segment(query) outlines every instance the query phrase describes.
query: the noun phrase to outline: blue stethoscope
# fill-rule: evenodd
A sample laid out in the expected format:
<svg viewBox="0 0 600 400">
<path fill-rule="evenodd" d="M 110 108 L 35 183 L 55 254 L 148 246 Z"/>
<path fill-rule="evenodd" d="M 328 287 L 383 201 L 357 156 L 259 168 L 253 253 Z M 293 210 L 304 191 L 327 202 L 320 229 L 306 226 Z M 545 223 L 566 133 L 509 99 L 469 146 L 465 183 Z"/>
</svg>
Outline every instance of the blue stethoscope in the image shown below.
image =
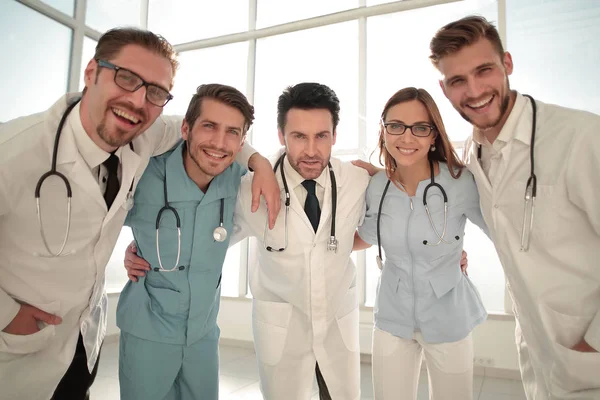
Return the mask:
<svg viewBox="0 0 600 400">
<path fill-rule="evenodd" d="M 537 115 L 537 109 L 535 101 L 533 97 L 525 94 L 524 96 L 530 99 L 532 110 L 532 120 L 530 146 L 530 174 L 526 184 L 524 200 L 524 211 L 521 235 L 521 244 L 520 251 L 527 252 L 529 248 L 530 239 L 530 235 L 533 227 L 533 223 L 537 190 L 537 178 L 534 171 L 534 151 Z M 478 162 L 481 162 L 482 147 L 478 143 L 477 150 L 477 158 Z"/>
<path fill-rule="evenodd" d="M 152 269 L 156 272 L 172 272 L 178 270 L 184 270 L 185 266 L 179 266 L 180 255 L 181 251 L 181 224 L 179 215 L 175 208 L 170 205 L 168 199 L 167 183 L 166 176 L 163 182 L 165 204 L 159 211 L 156 220 L 156 249 L 159 266 Z M 176 221 L 178 245 L 177 256 L 174 266 L 169 269 L 165 269 L 163 266 L 160 253 L 159 238 L 159 227 L 162 216 L 165 211 L 169 211 L 173 213 Z M 224 226 L 224 198 L 220 198 L 220 215 L 219 226 L 216 227 L 213 232 L 213 239 L 217 242 L 224 242 L 228 236 L 228 232 Z"/>
<path fill-rule="evenodd" d="M 430 246 L 436 246 L 442 244 L 440 243 L 452 244 L 453 242 L 446 239 L 448 208 L 448 198 L 444 188 L 440 184 L 435 182 L 434 169 L 432 160 L 429 160 L 430 170 L 430 183 L 425 187 L 422 198 L 424 207 L 430 223 L 431 227 L 438 239 L 437 243 L 431 243 L 427 240 L 423 240 L 423 245 Z M 444 222 L 441 234 L 439 232 L 434 223 L 428 207 L 427 198 L 428 191 L 433 188 L 437 188 L 442 193 L 444 204 Z M 380 235 L 380 225 L 381 213 L 384 200 L 391 182 L 392 181 L 388 179 L 381 197 L 379 204 L 377 216 L 377 224 L 376 231 L 378 250 L 378 254 L 376 257 L 376 261 L 379 269 L 383 269 L 383 262 Z M 453 238 L 457 241 L 461 239 L 458 235 Z"/>
<path fill-rule="evenodd" d="M 35 256 L 50 258 L 59 257 L 63 257 L 74 254 L 74 250 L 67 253 L 63 254 L 68 238 L 70 231 L 72 190 L 70 183 L 65 175 L 57 171 L 56 167 L 59 142 L 63 127 L 68 116 L 76 105 L 80 102 L 81 98 L 79 98 L 67 107 L 61 118 L 56 132 L 50 170 L 42 175 L 37 182 L 35 190 L 36 206 L 37 217 L 41 236 L 45 247 L 49 255 L 34 253 Z M 42 222 L 40 199 L 40 193 L 42 185 L 46 179 L 51 176 L 58 176 L 64 183 L 67 194 L 67 225 L 63 241 L 58 252 L 54 253 L 50 248 L 47 241 Z M 132 190 L 135 178 L 131 184 L 125 202 L 122 207 L 128 211 L 133 207 L 134 203 Z M 129 146 L 133 152 L 133 145 L 130 141 Z"/>
</svg>

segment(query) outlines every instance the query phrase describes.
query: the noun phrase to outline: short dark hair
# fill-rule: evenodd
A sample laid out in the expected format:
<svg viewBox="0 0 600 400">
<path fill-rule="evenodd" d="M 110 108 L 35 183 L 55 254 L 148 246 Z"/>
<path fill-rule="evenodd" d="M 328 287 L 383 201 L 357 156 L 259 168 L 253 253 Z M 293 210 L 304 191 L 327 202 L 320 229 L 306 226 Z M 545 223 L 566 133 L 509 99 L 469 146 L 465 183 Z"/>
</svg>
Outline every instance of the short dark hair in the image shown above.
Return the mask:
<svg viewBox="0 0 600 400">
<path fill-rule="evenodd" d="M 197 87 L 196 94 L 194 94 L 189 104 L 188 109 L 185 115 L 185 120 L 191 129 L 201 113 L 202 102 L 204 98 L 210 98 L 237 109 L 241 112 L 245 119 L 243 134 L 246 134 L 253 122 L 254 118 L 254 107 L 250 104 L 245 95 L 235 88 L 227 85 L 219 84 L 204 84 Z"/>
<path fill-rule="evenodd" d="M 431 54 L 429 58 L 435 67 L 437 67 L 441 59 L 459 51 L 463 48 L 471 45 L 483 38 L 489 40 L 502 59 L 504 54 L 504 50 L 500 36 L 494 25 L 481 16 L 471 15 L 449 23 L 437 31 L 430 43 L 430 48 Z"/>
<path fill-rule="evenodd" d="M 326 109 L 331 113 L 333 125 L 334 132 L 339 122 L 339 115 L 340 109 L 339 100 L 336 94 L 332 89 L 325 85 L 317 83 L 301 83 L 294 86 L 290 86 L 283 91 L 278 100 L 277 111 L 277 121 L 279 129 L 283 132 L 285 127 L 287 114 L 292 108 L 296 108 L 304 110 L 321 109 Z"/>
<path fill-rule="evenodd" d="M 136 28 L 126 28 L 117 28 L 109 30 L 101 36 L 96 47 L 95 52 L 94 59 L 110 60 L 116 57 L 123 48 L 128 45 L 137 45 L 167 59 L 170 63 L 172 68 L 173 76 L 174 77 L 179 64 L 177 59 L 178 55 L 172 46 L 166 39 L 161 36 L 149 31 Z"/>
</svg>

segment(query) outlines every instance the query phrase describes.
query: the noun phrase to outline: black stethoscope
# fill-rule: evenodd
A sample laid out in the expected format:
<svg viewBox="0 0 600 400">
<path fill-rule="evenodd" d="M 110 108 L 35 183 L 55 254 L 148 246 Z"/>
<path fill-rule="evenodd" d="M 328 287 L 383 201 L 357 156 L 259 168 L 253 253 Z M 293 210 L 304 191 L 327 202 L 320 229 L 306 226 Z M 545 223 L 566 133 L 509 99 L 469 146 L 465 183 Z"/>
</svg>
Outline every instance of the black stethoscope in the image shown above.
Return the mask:
<svg viewBox="0 0 600 400">
<path fill-rule="evenodd" d="M 178 266 L 180 258 L 181 248 L 181 225 L 180 218 L 176 209 L 169 204 L 167 186 L 166 175 L 163 183 L 165 204 L 158 212 L 156 220 L 156 249 L 159 266 L 152 269 L 156 272 L 172 272 L 176 270 L 184 270 L 185 266 Z M 178 242 L 177 258 L 174 266 L 170 269 L 165 269 L 163 266 L 160 254 L 159 237 L 159 228 L 162 215 L 164 211 L 171 211 L 176 219 L 177 234 Z M 224 226 L 224 198 L 220 198 L 220 215 L 219 226 L 216 227 L 213 232 L 213 239 L 217 242 L 224 242 L 228 236 L 228 232 Z"/>
<path fill-rule="evenodd" d="M 50 171 L 43 174 L 39 179 L 35 187 L 36 209 L 37 217 L 41 236 L 45 247 L 49 255 L 43 255 L 35 252 L 34 255 L 41 257 L 46 257 L 51 258 L 71 255 L 76 251 L 73 251 L 63 254 L 64 249 L 66 245 L 70 231 L 72 190 L 71 186 L 65 175 L 57 171 L 56 167 L 59 142 L 63 127 L 68 116 L 74 108 L 82 99 L 78 98 L 73 103 L 68 106 L 62 116 L 57 129 L 55 137 Z M 42 185 L 46 179 L 51 176 L 57 176 L 63 181 L 67 192 L 67 225 L 62 244 L 58 252 L 54 253 L 50 250 L 43 227 L 41 214 L 40 197 L 40 193 Z M 122 207 L 126 210 L 130 210 L 133 206 L 133 196 L 132 192 L 134 181 L 132 181 L 126 200 Z M 133 145 L 130 141 L 129 146 L 133 152 Z"/>
<path fill-rule="evenodd" d="M 290 203 L 290 193 L 284 171 L 283 163 L 286 153 L 283 153 L 274 165 L 273 171 L 276 173 L 279 166 L 285 193 L 285 217 L 284 222 L 285 238 L 284 247 L 280 248 L 274 248 L 266 244 L 266 239 L 268 228 L 268 220 L 267 220 L 263 236 L 263 244 L 266 250 L 273 252 L 282 252 L 287 248 L 288 242 L 288 215 Z M 328 162 L 328 166 L 330 174 L 332 197 L 332 215 L 330 237 L 327 246 L 327 250 L 337 252 L 338 246 L 338 241 L 335 235 L 335 225 L 337 206 L 337 186 L 334 172 L 330 162 Z"/>
<path fill-rule="evenodd" d="M 533 219 L 535 208 L 535 203 L 537 191 L 537 178 L 534 172 L 534 151 L 537 115 L 537 109 L 535 101 L 533 97 L 525 94 L 524 96 L 528 98 L 531 102 L 533 119 L 531 128 L 530 151 L 530 174 L 526 184 L 524 200 L 524 212 L 521 236 L 521 244 L 520 251 L 529 251 L 530 234 L 533 227 Z M 482 149 L 481 144 L 478 144 L 477 149 L 477 158 L 478 162 L 481 162 Z"/>
<path fill-rule="evenodd" d="M 430 170 L 430 183 L 425 187 L 422 198 L 425 209 L 431 226 L 438 239 L 437 243 L 430 243 L 426 240 L 423 240 L 423 245 L 432 246 L 440 245 L 441 243 L 452 244 L 453 242 L 445 239 L 447 227 L 448 205 L 448 198 L 444 189 L 440 184 L 435 182 L 434 169 L 432 160 L 429 160 Z M 434 224 L 434 223 L 428 207 L 427 198 L 427 194 L 430 188 L 438 188 L 442 195 L 444 202 L 444 222 L 441 235 Z M 383 202 L 391 182 L 392 181 L 388 179 L 380 200 L 377 217 L 377 226 L 376 230 L 378 250 L 378 254 L 376 257 L 376 261 L 379 269 L 383 269 L 383 262 L 380 237 L 380 221 Z M 455 235 L 454 239 L 457 241 L 461 238 Z M 412 208 L 412 201 L 411 203 L 411 210 Z"/>
</svg>

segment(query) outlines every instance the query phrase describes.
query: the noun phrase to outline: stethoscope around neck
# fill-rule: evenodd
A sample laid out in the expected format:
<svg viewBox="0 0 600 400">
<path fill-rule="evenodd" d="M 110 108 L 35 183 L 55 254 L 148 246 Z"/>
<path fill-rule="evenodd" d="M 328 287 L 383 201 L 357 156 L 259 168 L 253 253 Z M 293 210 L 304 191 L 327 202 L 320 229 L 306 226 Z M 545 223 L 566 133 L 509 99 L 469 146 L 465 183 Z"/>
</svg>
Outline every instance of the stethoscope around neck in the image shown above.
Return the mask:
<svg viewBox="0 0 600 400">
<path fill-rule="evenodd" d="M 60 136 L 67 118 L 71 112 L 82 99 L 78 98 L 69 105 L 64 112 L 59 123 L 55 137 L 51 165 L 51 169 L 42 175 L 37 182 L 35 190 L 36 207 L 36 211 L 38 223 L 42 240 L 48 254 L 47 255 L 34 253 L 35 256 L 48 258 L 63 257 L 74 254 L 75 250 L 63 254 L 70 233 L 72 189 L 69 181 L 64 174 L 57 171 L 57 159 Z M 51 250 L 46 237 L 42 221 L 42 216 L 40 200 L 41 194 L 41 188 L 45 180 L 51 176 L 56 176 L 62 180 L 65 186 L 67 194 L 67 220 L 65 233 L 59 251 L 55 253 Z M 131 209 L 134 203 L 132 190 L 134 185 L 134 180 L 132 180 L 125 202 L 122 207 L 127 211 Z M 133 145 L 130 141 L 129 146 L 133 152 Z"/>
<path fill-rule="evenodd" d="M 156 272 L 172 272 L 178 270 L 184 270 L 185 267 L 179 265 L 181 250 L 181 223 L 179 215 L 176 209 L 170 205 L 168 198 L 168 193 L 166 175 L 163 182 L 164 198 L 164 206 L 159 211 L 156 218 L 156 246 L 157 258 L 160 266 L 152 268 Z M 169 269 L 164 268 L 160 254 L 159 235 L 159 229 L 162 216 L 165 211 L 170 211 L 174 216 L 176 221 L 177 235 L 177 255 L 175 263 L 173 267 Z M 220 215 L 219 224 L 213 231 L 213 239 L 217 242 L 223 242 L 227 239 L 228 233 L 224 225 L 224 198 L 220 198 Z"/>
<path fill-rule="evenodd" d="M 529 248 L 530 237 L 533 226 L 534 213 L 535 209 L 535 203 L 537 192 L 537 178 L 534 169 L 534 150 L 536 129 L 537 113 L 537 109 L 535 101 L 532 96 L 525 94 L 524 96 L 530 100 L 532 109 L 532 122 L 530 138 L 530 173 L 526 185 L 524 199 L 524 212 L 522 225 L 520 251 L 527 252 Z M 477 159 L 480 164 L 481 162 L 482 148 L 480 143 L 477 146 Z"/>
<path fill-rule="evenodd" d="M 288 247 L 288 217 L 290 202 L 290 193 L 286 177 L 284 171 L 283 161 L 287 153 L 283 153 L 274 165 L 273 170 L 276 174 L 278 168 L 279 168 L 285 193 L 285 207 L 284 228 L 285 232 L 284 247 L 280 248 L 275 248 L 267 245 L 266 240 L 268 229 L 268 220 L 267 220 L 263 236 L 263 244 L 266 250 L 270 252 L 282 252 Z M 328 167 L 330 175 L 332 197 L 332 211 L 330 235 L 327 245 L 327 250 L 330 251 L 337 252 L 338 246 L 338 241 L 335 235 L 335 226 L 337 206 L 337 186 L 334 172 L 330 162 L 328 162 Z"/>
<path fill-rule="evenodd" d="M 430 183 L 425 187 L 422 198 L 424 207 L 430 223 L 430 225 L 438 240 L 437 242 L 432 243 L 427 240 L 423 240 L 423 245 L 430 246 L 437 246 L 443 243 L 448 244 L 454 243 L 454 241 L 446 240 L 448 213 L 448 197 L 443 187 L 439 183 L 435 182 L 435 175 L 433 162 L 430 158 L 429 162 L 430 170 Z M 427 197 L 428 191 L 434 188 L 438 189 L 442 194 L 444 205 L 444 222 L 441 234 L 437 229 L 433 220 L 428 206 Z M 378 250 L 378 254 L 376 257 L 376 261 L 379 269 L 383 269 L 383 260 L 381 246 L 380 227 L 381 213 L 385 197 L 391 183 L 391 179 L 388 179 L 381 197 L 379 204 L 377 216 L 377 224 L 376 231 Z M 455 241 L 461 240 L 458 235 L 454 237 Z M 411 210 L 412 208 L 412 201 L 411 203 Z"/>
</svg>

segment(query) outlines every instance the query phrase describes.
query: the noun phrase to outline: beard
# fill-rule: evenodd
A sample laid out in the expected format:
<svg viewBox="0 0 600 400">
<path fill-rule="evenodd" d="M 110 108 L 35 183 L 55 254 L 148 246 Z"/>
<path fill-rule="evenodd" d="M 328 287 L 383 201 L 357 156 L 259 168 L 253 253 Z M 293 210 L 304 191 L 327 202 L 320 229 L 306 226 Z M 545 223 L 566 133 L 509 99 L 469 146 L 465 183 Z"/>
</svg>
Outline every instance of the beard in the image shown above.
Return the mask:
<svg viewBox="0 0 600 400">
<path fill-rule="evenodd" d="M 500 112 L 498 117 L 493 121 L 489 123 L 483 124 L 478 124 L 461 110 L 459 110 L 459 114 L 468 122 L 479 130 L 483 131 L 491 129 L 497 126 L 504 117 L 508 110 L 509 105 L 510 101 L 510 91 L 508 91 L 506 95 L 502 98 L 500 106 Z"/>
<path fill-rule="evenodd" d="M 329 162 L 329 156 L 326 160 L 320 157 L 302 157 L 298 159 L 291 159 L 288 154 L 287 156 L 291 166 L 299 174 L 305 179 L 315 179 L 319 177 Z M 300 163 L 304 161 L 315 161 L 319 162 L 314 165 L 315 166 L 310 168 L 307 166 L 302 167 Z"/>
<path fill-rule="evenodd" d="M 100 138 L 107 144 L 112 147 L 121 147 L 129 143 L 137 136 L 137 132 L 127 132 L 117 128 L 115 128 L 115 132 L 112 134 L 107 128 L 104 120 L 100 122 L 97 128 L 97 133 Z"/>
<path fill-rule="evenodd" d="M 206 161 L 207 166 L 203 164 L 200 158 L 199 153 L 203 151 L 213 151 L 227 154 L 225 158 L 232 156 L 232 152 L 224 149 L 215 148 L 207 147 L 198 147 L 193 144 L 195 143 L 191 140 L 185 143 L 184 151 L 186 151 L 189 157 L 193 162 L 201 173 L 208 177 L 212 178 L 220 174 L 228 168 L 230 164 L 226 165 L 220 169 L 212 169 L 210 165 L 210 161 Z M 193 147 L 194 151 L 191 151 Z"/>
</svg>

